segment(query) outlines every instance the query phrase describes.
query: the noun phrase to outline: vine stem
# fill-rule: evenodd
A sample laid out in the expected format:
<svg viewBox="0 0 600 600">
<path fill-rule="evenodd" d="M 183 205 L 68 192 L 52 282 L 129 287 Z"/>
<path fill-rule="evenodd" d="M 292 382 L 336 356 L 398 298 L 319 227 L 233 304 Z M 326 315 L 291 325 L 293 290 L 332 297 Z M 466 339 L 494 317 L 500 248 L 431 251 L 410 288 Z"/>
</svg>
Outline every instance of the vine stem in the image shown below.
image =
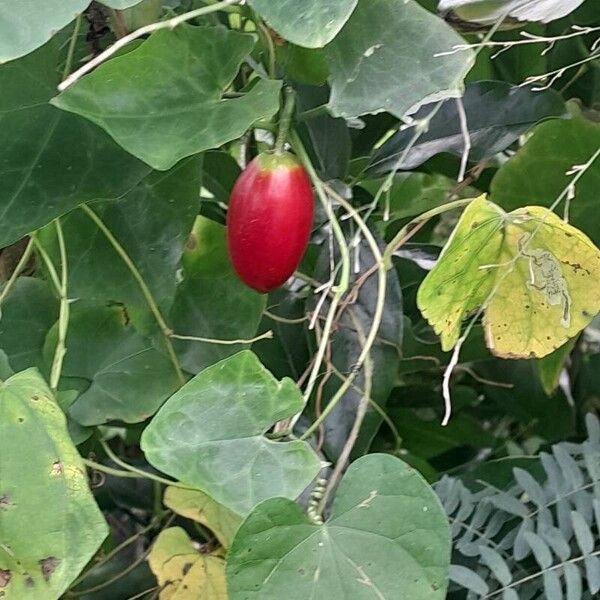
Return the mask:
<svg viewBox="0 0 600 600">
<path fill-rule="evenodd" d="M 326 213 L 330 223 L 340 251 L 341 261 L 341 269 L 338 284 L 332 287 L 333 295 L 328 313 L 323 329 L 323 336 L 317 352 L 313 366 L 304 393 L 304 398 L 306 402 L 312 392 L 322 364 L 337 308 L 344 294 L 349 287 L 350 275 L 350 259 L 349 250 L 343 232 L 320 180 L 298 135 L 293 131 L 291 135 L 293 146 L 302 163 L 307 170 L 315 186 L 320 201 Z M 295 421 L 300 417 L 296 414 Z"/>
<path fill-rule="evenodd" d="M 278 134 L 275 145 L 275 154 L 280 155 L 284 153 L 284 147 L 287 140 L 291 124 L 295 106 L 295 91 L 287 85 L 284 90 L 284 94 L 285 98 L 280 121 Z"/>
<path fill-rule="evenodd" d="M 353 424 L 347 439 L 325 488 L 323 495 L 319 502 L 317 509 L 317 514 L 322 515 L 327 503 L 329 497 L 336 487 L 338 482 L 341 477 L 356 442 L 370 403 L 372 385 L 373 367 L 369 352 L 369 346 L 364 362 L 364 378 L 365 380 L 364 391 L 358 406 Z M 363 328 L 351 309 L 349 312 L 364 350 L 368 345 L 368 339 L 365 337 Z M 332 403 L 330 401 L 328 408 Z"/>
<path fill-rule="evenodd" d="M 175 352 L 171 339 L 173 332 L 165 321 L 151 292 L 143 277 L 123 247 L 96 213 L 88 206 L 84 204 L 80 207 L 103 233 L 126 265 L 137 282 L 152 313 L 164 337 L 166 348 L 181 385 L 185 385 L 186 381 Z"/>
<path fill-rule="evenodd" d="M 61 376 L 63 363 L 66 352 L 66 340 L 69 322 L 70 310 L 68 295 L 68 261 L 63 231 L 60 219 L 56 219 L 55 224 L 61 263 L 61 276 L 59 293 L 60 297 L 60 302 L 58 326 L 58 335 L 56 348 L 51 369 L 50 380 L 50 387 L 55 392 L 57 391 L 59 382 Z"/>
<path fill-rule="evenodd" d="M 248 339 L 234 339 L 230 340 L 210 338 L 182 335 L 171 333 L 170 337 L 174 339 L 207 343 L 219 345 L 251 344 L 266 339 L 273 339 L 274 335 L 272 330 L 268 331 L 255 337 Z"/>
<path fill-rule="evenodd" d="M 155 517 L 151 520 L 149 524 L 145 527 L 116 546 L 100 560 L 92 565 L 88 570 L 79 577 L 71 584 L 70 588 L 78 587 L 89 575 L 94 570 L 110 561 L 116 555 L 140 537 L 153 529 L 161 520 Z"/>
<path fill-rule="evenodd" d="M 72 35 L 70 40 L 64 69 L 63 74 L 63 79 L 67 77 L 71 70 L 73 62 L 76 45 L 80 30 L 81 26 L 82 16 L 80 13 L 76 18 Z"/>
<path fill-rule="evenodd" d="M 366 360 L 375 341 L 382 320 L 385 302 L 387 282 L 387 271 L 384 258 L 373 235 L 364 221 L 352 205 L 327 185 L 323 184 L 328 193 L 337 201 L 357 224 L 364 236 L 374 257 L 378 274 L 378 288 L 376 305 L 371 326 L 360 354 L 350 374 L 333 396 L 321 414 L 309 428 L 302 434 L 301 439 L 306 439 L 312 435 L 330 414 L 354 381 Z"/>
<path fill-rule="evenodd" d="M 17 264 L 13 272 L 0 293 L 0 305 L 2 304 L 10 292 L 19 276 L 27 264 L 34 248 L 34 239 L 32 236 L 29 240 L 24 252 Z"/>
<path fill-rule="evenodd" d="M 164 21 L 156 22 L 140 28 L 132 32 L 118 40 L 111 46 L 65 79 L 59 84 L 58 89 L 61 93 L 72 85 L 83 76 L 101 64 L 131 42 L 139 38 L 163 29 L 173 29 L 183 23 L 198 17 L 222 10 L 230 6 L 243 3 L 243 0 L 223 0 L 220 2 L 193 10 Z"/>
<path fill-rule="evenodd" d="M 116 464 L 125 469 L 125 473 L 116 469 L 97 463 L 88 459 L 83 460 L 91 468 L 119 477 L 138 478 L 148 479 L 165 485 L 190 490 L 198 490 L 195 487 L 171 480 L 165 478 L 143 470 L 127 463 L 118 457 L 104 440 L 100 439 L 100 443 L 107 456 Z"/>
</svg>

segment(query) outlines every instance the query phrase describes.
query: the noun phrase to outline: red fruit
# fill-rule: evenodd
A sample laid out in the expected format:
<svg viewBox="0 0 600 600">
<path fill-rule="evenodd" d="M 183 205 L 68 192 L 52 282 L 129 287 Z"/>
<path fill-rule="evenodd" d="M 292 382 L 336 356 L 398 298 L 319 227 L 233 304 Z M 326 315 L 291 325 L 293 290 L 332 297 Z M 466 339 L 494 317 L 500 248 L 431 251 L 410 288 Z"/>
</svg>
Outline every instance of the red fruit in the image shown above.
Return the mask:
<svg viewBox="0 0 600 600">
<path fill-rule="evenodd" d="M 266 293 L 280 286 L 291 276 L 298 266 L 308 245 L 314 216 L 314 198 L 309 178 L 306 172 L 291 154 L 271 154 L 263 153 L 250 162 L 236 182 L 231 195 L 227 217 L 227 232 L 229 252 L 235 270 L 242 281 L 259 292 Z"/>
</svg>

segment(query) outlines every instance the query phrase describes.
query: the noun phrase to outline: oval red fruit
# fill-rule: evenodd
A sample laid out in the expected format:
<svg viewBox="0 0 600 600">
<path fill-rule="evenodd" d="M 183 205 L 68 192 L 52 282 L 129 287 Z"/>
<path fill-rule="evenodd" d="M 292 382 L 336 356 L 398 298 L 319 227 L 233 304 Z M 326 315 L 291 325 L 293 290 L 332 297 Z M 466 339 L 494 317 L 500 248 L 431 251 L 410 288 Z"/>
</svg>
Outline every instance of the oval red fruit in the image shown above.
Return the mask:
<svg viewBox="0 0 600 600">
<path fill-rule="evenodd" d="M 234 269 L 242 281 L 259 292 L 266 293 L 280 286 L 291 276 L 298 266 L 308 245 L 314 216 L 314 198 L 309 177 L 304 169 L 291 154 L 285 153 L 280 155 L 263 153 L 250 162 L 236 182 L 231 195 L 227 217 L 227 235 L 229 252 Z"/>
</svg>

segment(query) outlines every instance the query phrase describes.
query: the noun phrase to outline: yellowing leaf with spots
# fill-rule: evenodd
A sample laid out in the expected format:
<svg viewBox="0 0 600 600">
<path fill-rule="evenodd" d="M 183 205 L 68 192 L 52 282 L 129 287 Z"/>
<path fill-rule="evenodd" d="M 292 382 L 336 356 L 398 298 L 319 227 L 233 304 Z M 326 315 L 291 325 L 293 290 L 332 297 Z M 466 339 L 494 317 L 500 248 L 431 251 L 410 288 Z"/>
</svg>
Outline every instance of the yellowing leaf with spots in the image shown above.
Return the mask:
<svg viewBox="0 0 600 600">
<path fill-rule="evenodd" d="M 148 558 L 150 567 L 156 577 L 161 590 L 159 600 L 227 600 L 225 576 L 225 562 L 220 553 L 206 554 L 201 553 L 194 545 L 184 530 L 179 527 L 172 527 L 161 532 L 157 538 Z"/>
<path fill-rule="evenodd" d="M 543 357 L 562 345 L 586 327 L 600 310 L 600 252 L 589 238 L 544 207 L 530 206 L 507 213 L 483 196 L 474 200 L 466 209 L 434 268 L 428 275 L 419 289 L 417 300 L 420 309 L 441 339 L 444 351 L 453 348 L 459 339 L 461 323 L 479 307 L 484 307 L 484 324 L 488 346 L 495 355 L 510 358 Z"/>
</svg>

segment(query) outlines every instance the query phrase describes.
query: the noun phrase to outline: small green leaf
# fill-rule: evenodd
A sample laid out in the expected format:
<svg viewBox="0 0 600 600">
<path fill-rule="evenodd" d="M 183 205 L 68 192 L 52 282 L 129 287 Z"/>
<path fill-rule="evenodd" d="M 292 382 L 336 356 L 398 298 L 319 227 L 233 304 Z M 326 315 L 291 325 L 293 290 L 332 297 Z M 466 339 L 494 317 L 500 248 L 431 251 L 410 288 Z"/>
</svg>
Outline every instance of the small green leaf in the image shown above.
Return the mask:
<svg viewBox="0 0 600 600">
<path fill-rule="evenodd" d="M 571 353 L 578 338 L 573 338 L 545 357 L 537 361 L 536 365 L 539 378 L 545 393 L 550 397 L 558 387 L 561 374 L 565 368 Z"/>
<path fill-rule="evenodd" d="M 108 528 L 90 492 L 83 463 L 67 432 L 65 418 L 44 381 L 35 368 L 15 375 L 0 385 L 0 547 L 0 591 L 7 600 L 48 600 L 58 598 L 90 560 L 107 534 Z"/>
<path fill-rule="evenodd" d="M 580 513 L 572 511 L 571 516 L 574 531 L 577 543 L 583 555 L 588 555 L 593 552 L 595 544 L 595 539 L 588 524 Z"/>
<path fill-rule="evenodd" d="M 582 596 L 583 588 L 582 576 L 578 566 L 568 563 L 563 566 L 566 585 L 566 600 L 581 600 Z"/>
<path fill-rule="evenodd" d="M 388 455 L 372 454 L 357 460 L 350 466 L 337 491 L 330 518 L 322 526 L 311 523 L 297 504 L 282 498 L 273 498 L 257 506 L 242 524 L 229 551 L 226 571 L 230 600 L 258 600 L 262 598 L 359 600 L 383 599 L 404 600 L 441 600 L 446 597 L 450 551 L 449 529 L 445 514 L 434 492 L 416 471 L 398 459 Z"/>
<path fill-rule="evenodd" d="M 239 137 L 259 119 L 271 117 L 279 108 L 280 81 L 260 80 L 241 98 L 223 99 L 223 92 L 229 88 L 243 60 L 251 51 L 255 42 L 253 36 L 215 27 L 195 27 L 184 25 L 174 30 L 162 30 L 155 33 L 139 47 L 102 65 L 52 101 L 55 106 L 83 116 L 102 127 L 125 149 L 158 170 L 170 169 L 182 158 L 216 147 Z"/>
<path fill-rule="evenodd" d="M 317 48 L 325 46 L 335 37 L 351 15 L 356 6 L 358 0 L 279 0 L 275 3 L 271 0 L 249 0 L 250 5 L 259 13 L 272 28 L 284 38 L 300 46 L 311 48 Z"/>
<path fill-rule="evenodd" d="M 234 512 L 244 515 L 263 500 L 276 496 L 295 498 L 308 486 L 320 469 L 320 461 L 307 443 L 299 441 L 276 442 L 265 439 L 264 434 L 275 422 L 292 416 L 303 409 L 304 403 L 300 392 L 292 380 L 286 378 L 279 382 L 262 366 L 251 351 L 243 351 L 206 369 L 189 382 L 168 400 L 142 434 L 141 446 L 149 462 L 158 469 L 186 483 L 197 487 Z"/>
<path fill-rule="evenodd" d="M 361 0 L 342 32 L 326 47 L 331 74 L 330 81 L 332 89 L 330 107 L 334 115 L 347 118 L 386 111 L 400 118 L 428 102 L 461 95 L 463 78 L 472 66 L 473 54 L 469 51 L 443 56 L 435 56 L 441 52 L 448 51 L 463 41 L 448 25 L 412 0 Z"/>
<path fill-rule="evenodd" d="M 489 591 L 489 587 L 483 579 L 479 575 L 469 568 L 459 565 L 450 565 L 450 580 L 456 583 L 462 587 L 481 595 L 486 595 Z"/>
<path fill-rule="evenodd" d="M 203 217 L 198 216 L 183 257 L 183 281 L 178 286 L 169 321 L 176 334 L 180 335 L 223 340 L 248 339 L 256 334 L 266 302 L 266 297 L 253 291 L 242 283 L 233 270 L 227 252 L 225 229 L 222 225 Z M 194 374 L 219 361 L 238 352 L 248 345 L 240 344 L 223 345 L 204 341 L 174 339 L 174 346 L 184 369 Z"/>
<path fill-rule="evenodd" d="M 536 534 L 530 531 L 524 533 L 524 538 L 531 548 L 537 562 L 542 569 L 547 569 L 552 565 L 553 561 L 552 554 L 547 544 Z"/>
<path fill-rule="evenodd" d="M 43 362 L 42 352 L 46 335 L 58 317 L 58 303 L 49 286 L 44 280 L 30 277 L 20 277 L 17 281 L 5 300 L 1 308 L 0 327 L 0 347 L 5 353 L 12 368 L 17 371 L 32 367 L 42 368 Z"/>
<path fill-rule="evenodd" d="M 509 585 L 513 579 L 510 569 L 506 562 L 498 552 L 486 546 L 480 546 L 479 549 L 481 560 L 492 572 L 493 574 L 500 583 L 505 586 Z"/>
<path fill-rule="evenodd" d="M 72 378 L 87 381 L 87 387 L 69 409 L 69 415 L 82 425 L 96 425 L 116 420 L 132 423 L 143 421 L 153 414 L 172 392 L 180 386 L 173 366 L 167 356 L 157 351 L 149 340 L 141 336 L 126 320 L 126 314 L 120 307 L 104 308 L 81 308 L 72 310 L 66 341 L 67 352 L 64 361 L 62 375 L 65 384 Z M 45 354 L 49 365 L 56 345 L 57 325 L 50 332 L 46 341 Z"/>
</svg>

